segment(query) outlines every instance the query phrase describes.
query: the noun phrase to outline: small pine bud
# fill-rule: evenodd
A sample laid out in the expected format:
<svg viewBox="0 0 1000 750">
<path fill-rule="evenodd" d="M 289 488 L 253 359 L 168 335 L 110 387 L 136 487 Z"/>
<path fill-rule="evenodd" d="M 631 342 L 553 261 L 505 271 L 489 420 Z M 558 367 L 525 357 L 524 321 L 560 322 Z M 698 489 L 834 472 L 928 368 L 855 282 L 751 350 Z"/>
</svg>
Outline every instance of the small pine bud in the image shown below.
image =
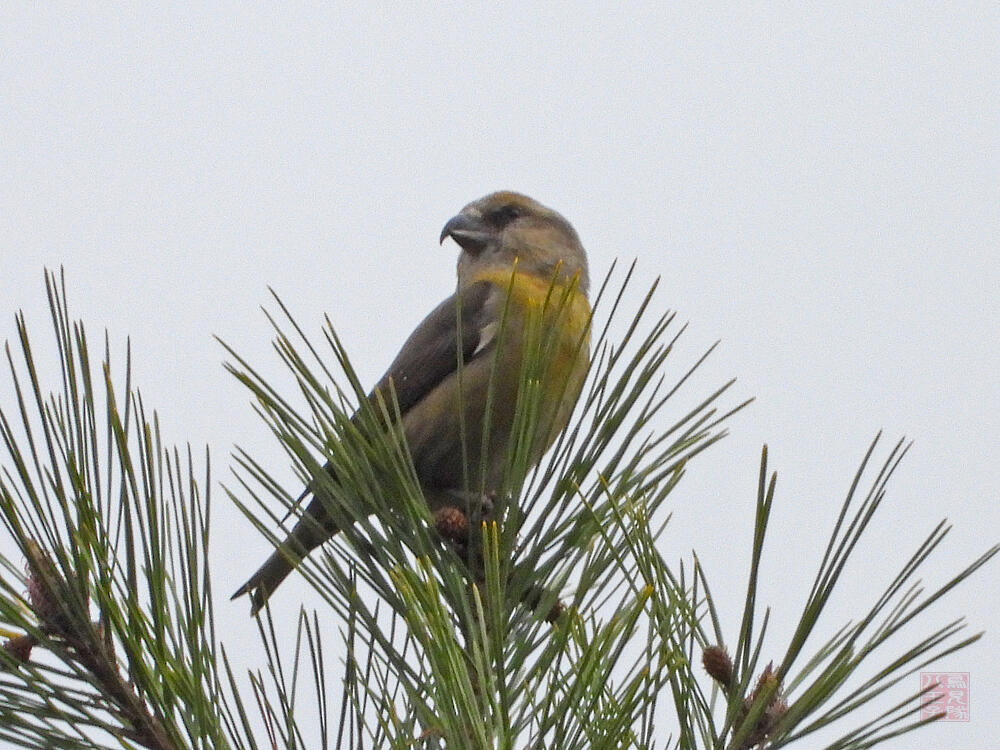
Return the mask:
<svg viewBox="0 0 1000 750">
<path fill-rule="evenodd" d="M 743 702 L 742 711 L 739 721 L 745 720 L 757 699 L 761 694 L 774 690 L 771 700 L 753 730 L 739 750 L 747 750 L 761 744 L 770 737 L 777 724 L 787 711 L 788 707 L 782 695 L 782 686 L 773 668 L 773 663 L 769 663 L 762 672 L 753 691 Z"/>
<path fill-rule="evenodd" d="M 757 679 L 757 685 L 750 694 L 749 699 L 751 703 L 756 700 L 761 693 L 768 692 L 774 689 L 772 701 L 778 700 L 781 694 L 781 684 L 778 680 L 778 676 L 774 672 L 774 662 L 769 662 Z"/>
<path fill-rule="evenodd" d="M 467 516 L 459 509 L 452 506 L 446 506 L 437 510 L 434 515 L 435 528 L 441 537 L 448 541 L 456 543 L 465 543 L 469 536 L 469 526 Z"/>
<path fill-rule="evenodd" d="M 553 624 L 557 622 L 566 610 L 566 605 L 561 600 L 557 599 L 552 606 L 545 618 L 548 623 Z"/>
<path fill-rule="evenodd" d="M 25 663 L 29 660 L 32 649 L 37 643 L 36 639 L 32 636 L 27 634 L 14 637 L 9 639 L 4 643 L 2 648 L 12 657 L 21 663 Z"/>
<path fill-rule="evenodd" d="M 702 662 L 704 668 L 709 675 L 720 684 L 723 689 L 728 690 L 732 685 L 734 676 L 732 660 L 723 646 L 710 646 L 703 651 Z"/>
<path fill-rule="evenodd" d="M 769 727 L 769 733 L 780 720 L 788 711 L 788 706 L 786 701 L 779 694 L 769 705 L 765 712 L 765 718 Z"/>
<path fill-rule="evenodd" d="M 755 688 L 750 697 L 755 700 L 763 691 L 770 689 L 778 684 L 778 680 L 773 669 L 773 662 L 769 662 L 760 675 Z"/>
<path fill-rule="evenodd" d="M 54 589 L 58 576 L 54 565 L 38 544 L 32 540 L 27 540 L 25 544 L 28 577 L 27 586 L 28 600 L 41 626 L 48 631 L 61 632 L 66 629 L 67 618 L 58 593 Z"/>
</svg>

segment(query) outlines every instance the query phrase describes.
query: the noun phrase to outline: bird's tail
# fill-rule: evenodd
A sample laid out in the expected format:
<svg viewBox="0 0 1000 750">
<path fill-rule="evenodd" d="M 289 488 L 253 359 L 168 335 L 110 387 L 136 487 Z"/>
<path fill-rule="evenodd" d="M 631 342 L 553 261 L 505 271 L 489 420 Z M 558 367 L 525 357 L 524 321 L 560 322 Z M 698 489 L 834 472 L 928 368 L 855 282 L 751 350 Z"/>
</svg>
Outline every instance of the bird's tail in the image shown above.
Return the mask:
<svg viewBox="0 0 1000 750">
<path fill-rule="evenodd" d="M 250 594 L 252 606 L 251 614 L 255 615 L 263 608 L 269 597 L 300 562 L 314 549 L 336 532 L 336 526 L 327 519 L 325 524 L 315 518 L 321 511 L 310 506 L 306 514 L 300 519 L 287 537 L 265 562 L 230 598 L 235 599 L 245 594 Z"/>
<path fill-rule="evenodd" d="M 297 563 L 289 559 L 289 553 L 280 549 L 276 549 L 265 562 L 233 595 L 231 599 L 235 599 L 245 594 L 250 594 L 251 602 L 251 614 L 256 615 L 264 606 L 267 600 L 280 584 L 292 571 Z"/>
</svg>

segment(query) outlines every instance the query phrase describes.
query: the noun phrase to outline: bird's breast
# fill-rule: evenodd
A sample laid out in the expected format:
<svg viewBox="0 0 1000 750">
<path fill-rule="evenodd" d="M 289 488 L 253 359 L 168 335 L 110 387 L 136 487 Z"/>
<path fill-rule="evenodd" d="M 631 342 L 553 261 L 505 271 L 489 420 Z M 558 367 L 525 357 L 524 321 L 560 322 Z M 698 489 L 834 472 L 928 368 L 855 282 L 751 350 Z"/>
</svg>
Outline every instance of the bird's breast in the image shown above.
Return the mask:
<svg viewBox="0 0 1000 750">
<path fill-rule="evenodd" d="M 476 280 L 492 283 L 495 292 L 487 298 L 478 346 L 460 373 L 453 374 L 411 409 L 402 420 L 417 472 L 425 491 L 460 488 L 501 488 L 513 449 L 522 455 L 516 463 L 529 468 L 535 465 L 568 422 L 583 385 L 589 366 L 590 307 L 585 295 L 573 285 L 555 284 L 549 280 L 507 270 L 479 275 Z"/>
<path fill-rule="evenodd" d="M 511 398 L 525 398 L 524 385 L 529 385 L 539 399 L 536 461 L 565 427 L 582 388 L 589 365 L 589 341 L 591 309 L 586 296 L 572 279 L 569 283 L 508 270 L 484 273 L 477 279 L 492 283 L 497 291 L 490 302 L 497 306 L 492 317 L 491 343 L 499 348 L 494 361 L 506 371 L 498 380 L 506 383 L 511 392 L 505 402 L 510 403 Z"/>
</svg>

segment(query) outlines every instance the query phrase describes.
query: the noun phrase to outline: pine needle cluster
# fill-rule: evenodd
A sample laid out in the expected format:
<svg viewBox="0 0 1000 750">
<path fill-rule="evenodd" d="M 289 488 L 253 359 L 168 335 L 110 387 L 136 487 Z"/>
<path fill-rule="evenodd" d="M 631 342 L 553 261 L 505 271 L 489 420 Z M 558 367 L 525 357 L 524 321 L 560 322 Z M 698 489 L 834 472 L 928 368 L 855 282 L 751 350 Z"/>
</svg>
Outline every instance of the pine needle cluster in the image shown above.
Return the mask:
<svg viewBox="0 0 1000 750">
<path fill-rule="evenodd" d="M 823 643 L 815 635 L 831 616 L 828 603 L 908 447 L 901 440 L 878 461 L 879 438 L 870 446 L 844 500 L 790 641 L 777 647 L 768 630 L 769 609 L 756 601 L 776 481 L 762 452 L 741 621 L 723 623 L 701 564 L 669 566 L 658 543 L 669 519 L 667 502 L 689 466 L 725 435 L 727 420 L 746 404 L 727 405 L 730 382 L 680 414 L 676 395 L 702 360 L 678 370 L 673 346 L 681 334 L 673 314 L 654 314 L 653 289 L 629 312 L 631 273 L 613 287 L 610 276 L 598 294 L 594 354 L 589 381 L 569 427 L 537 467 L 530 467 L 528 446 L 540 404 L 527 367 L 515 416 L 523 440 L 512 448 L 506 485 L 482 504 L 429 513 L 401 435 L 392 425 L 393 400 L 369 400 L 330 321 L 317 345 L 279 302 L 270 324 L 293 387 L 271 383 L 229 347 L 230 366 L 302 481 L 326 490 L 350 525 L 299 567 L 325 606 L 276 622 L 268 609 L 260 617 L 260 670 L 235 674 L 215 622 L 214 587 L 209 553 L 212 480 L 208 458 L 162 445 L 157 414 L 149 412 L 131 381 L 128 353 L 114 369 L 107 335 L 99 364 L 82 325 L 69 317 L 64 279 L 45 275 L 60 371 L 40 373 L 23 315 L 6 353 L 16 401 L 0 405 L 0 437 L 6 450 L 0 476 L 0 516 L 20 559 L 0 558 L 0 741 L 27 748 L 407 748 L 572 750 L 585 748 L 739 750 L 811 743 L 821 729 L 828 748 L 867 748 L 920 727 L 921 692 L 897 697 L 904 678 L 979 638 L 958 619 L 911 642 L 902 632 L 998 552 L 995 546 L 934 591 L 923 590 L 916 573 L 949 531 L 943 521 L 901 566 L 880 597 Z M 275 545 L 300 511 L 299 484 L 288 488 L 266 467 L 276 462 L 238 449 L 225 493 Z"/>
</svg>

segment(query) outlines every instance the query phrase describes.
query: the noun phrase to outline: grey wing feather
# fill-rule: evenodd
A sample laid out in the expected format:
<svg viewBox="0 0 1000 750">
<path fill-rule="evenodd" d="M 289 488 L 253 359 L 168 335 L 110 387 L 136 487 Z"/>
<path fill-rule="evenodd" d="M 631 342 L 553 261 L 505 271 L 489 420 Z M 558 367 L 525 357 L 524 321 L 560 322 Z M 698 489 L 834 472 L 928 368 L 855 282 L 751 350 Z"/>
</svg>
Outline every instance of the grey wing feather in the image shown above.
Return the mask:
<svg viewBox="0 0 1000 750">
<path fill-rule="evenodd" d="M 488 282 L 478 282 L 443 301 L 419 324 L 406 341 L 387 371 L 375 386 L 368 398 L 374 399 L 380 391 L 388 406 L 392 392 L 389 385 L 391 381 L 401 415 L 408 411 L 448 376 L 457 370 L 459 343 L 461 341 L 463 359 L 467 364 L 483 340 L 483 329 L 487 322 L 487 302 L 494 289 Z M 294 512 L 294 508 L 311 494 L 313 489 L 310 483 L 297 498 L 295 505 L 284 515 L 283 522 Z"/>
<path fill-rule="evenodd" d="M 404 414 L 417 404 L 440 383 L 457 370 L 460 350 L 465 362 L 473 358 L 484 339 L 483 328 L 490 322 L 488 304 L 492 289 L 490 283 L 480 282 L 447 299 L 428 315 L 409 337 L 387 372 L 375 387 L 370 398 L 381 392 L 384 398 L 391 398 L 390 382 L 395 393 L 400 412 Z M 249 592 L 252 597 L 252 612 L 260 611 L 269 596 L 293 569 L 299 560 L 337 531 L 337 525 L 318 496 L 313 496 L 304 513 L 283 543 L 235 594 L 233 598 Z M 298 499 L 297 504 L 310 495 L 313 489 L 310 483 Z M 490 350 L 488 342 L 482 351 Z"/>
<path fill-rule="evenodd" d="M 481 344 L 483 327 L 487 324 L 487 302 L 494 288 L 487 282 L 479 282 L 444 301 L 427 316 L 412 333 L 387 371 L 373 389 L 372 398 L 379 391 L 386 400 L 391 397 L 390 380 L 401 414 L 405 413 L 458 368 L 459 343 L 463 360 L 467 363 Z"/>
</svg>

